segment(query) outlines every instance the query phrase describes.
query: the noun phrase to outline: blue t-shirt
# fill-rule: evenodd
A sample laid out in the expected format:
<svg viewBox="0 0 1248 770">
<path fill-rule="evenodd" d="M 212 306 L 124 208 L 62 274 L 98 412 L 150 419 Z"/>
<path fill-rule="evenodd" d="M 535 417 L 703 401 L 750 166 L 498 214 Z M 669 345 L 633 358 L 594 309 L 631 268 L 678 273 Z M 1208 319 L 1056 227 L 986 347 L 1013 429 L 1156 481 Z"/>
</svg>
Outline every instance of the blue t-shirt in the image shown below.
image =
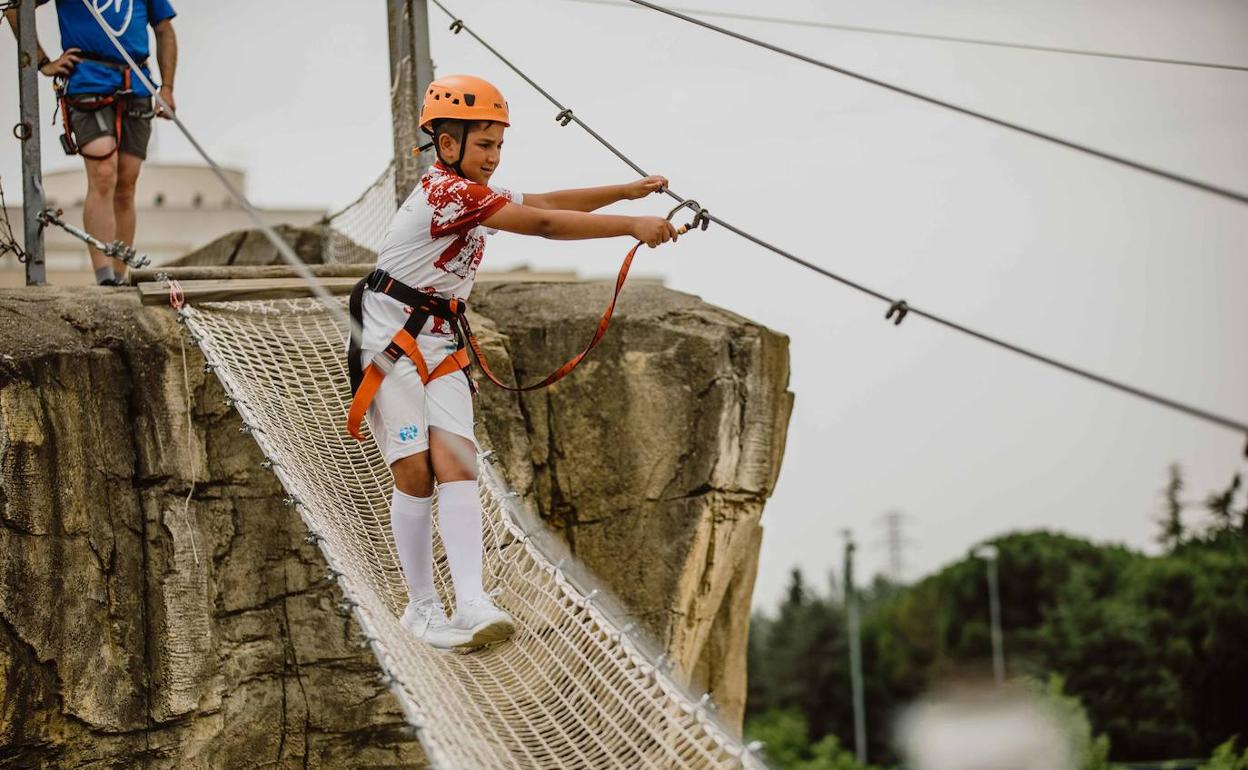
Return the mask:
<svg viewBox="0 0 1248 770">
<path fill-rule="evenodd" d="M 92 3 L 129 54 L 140 63 L 150 55 L 148 28 L 174 17 L 176 13 L 168 0 L 86 0 Z M 93 55 L 124 63 L 119 53 L 82 0 L 56 0 L 62 50 L 76 48 Z M 71 94 L 111 94 L 123 88 L 122 72 L 99 62 L 83 59 L 76 66 L 69 80 L 66 93 Z M 150 95 L 138 78 L 132 76 L 132 90 L 139 96 Z M 37 0 L 40 6 L 49 0 Z M 151 71 L 144 65 L 145 75 Z"/>
</svg>

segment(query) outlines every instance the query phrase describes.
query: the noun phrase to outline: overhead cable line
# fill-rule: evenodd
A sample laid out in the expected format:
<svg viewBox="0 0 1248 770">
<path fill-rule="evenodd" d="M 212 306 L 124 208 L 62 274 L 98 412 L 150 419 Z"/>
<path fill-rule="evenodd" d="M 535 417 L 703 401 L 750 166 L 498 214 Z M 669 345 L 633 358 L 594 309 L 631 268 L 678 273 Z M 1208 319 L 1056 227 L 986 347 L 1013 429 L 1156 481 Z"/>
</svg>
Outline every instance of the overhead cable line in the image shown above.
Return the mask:
<svg viewBox="0 0 1248 770">
<path fill-rule="evenodd" d="M 1175 173 L 1032 128 L 888 82 L 746 35 L 644 0 L 626 0 L 632 3 L 762 48 L 937 106 L 1092 156 L 1244 204 L 1248 204 L 1248 194 Z"/>
<path fill-rule="evenodd" d="M 343 325 L 353 337 L 357 338 L 361 331 L 346 312 L 341 303 L 320 284 L 314 274 L 285 241 L 266 223 L 252 204 L 229 180 L 223 171 L 159 94 L 158 90 L 122 45 L 117 36 L 91 0 L 81 0 L 102 31 L 109 39 L 123 59 L 160 107 L 170 118 L 218 178 L 228 193 L 272 244 L 282 258 L 308 286 L 310 290 Z"/>
<path fill-rule="evenodd" d="M 702 208 L 703 217 L 733 233 L 798 265 L 888 304 L 886 318 L 899 325 L 910 313 L 997 347 L 1113 389 L 1222 427 L 1248 434 L 1248 423 L 1180 402 L 1058 360 L 971 328 L 933 312 L 918 308 L 903 299 L 892 297 L 849 278 L 812 263 L 734 225 Z M 649 176 L 648 172 L 599 134 L 526 73 L 481 37 L 439 0 L 430 0 L 453 21 L 450 28 L 454 33 L 465 32 L 561 111 L 555 117 L 563 125 L 574 122 L 619 159 L 640 175 Z M 663 192 L 682 204 L 686 199 L 668 188 Z"/>
<path fill-rule="evenodd" d="M 1086 49 L 1052 46 L 927 33 L 885 28 L 739 13 L 673 6 L 668 6 L 672 10 L 704 17 L 723 18 L 800 27 L 816 28 L 975 45 L 1102 58 L 1172 65 L 1248 72 L 1248 66 L 1202 61 L 1117 53 Z M 629 0 L 569 0 L 578 3 L 625 8 L 630 8 Z"/>
</svg>

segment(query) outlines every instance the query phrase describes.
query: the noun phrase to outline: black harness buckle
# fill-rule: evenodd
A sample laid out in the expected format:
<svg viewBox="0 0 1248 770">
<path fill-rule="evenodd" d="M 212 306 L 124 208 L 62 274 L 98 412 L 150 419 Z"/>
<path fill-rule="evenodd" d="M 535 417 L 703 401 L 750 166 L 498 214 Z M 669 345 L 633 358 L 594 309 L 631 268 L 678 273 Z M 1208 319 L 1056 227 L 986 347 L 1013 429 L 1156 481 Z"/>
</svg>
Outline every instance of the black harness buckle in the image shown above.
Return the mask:
<svg viewBox="0 0 1248 770">
<path fill-rule="evenodd" d="M 391 277 L 385 270 L 375 269 L 366 276 L 365 281 L 365 286 L 370 290 L 376 292 L 380 292 L 384 283 Z"/>
</svg>

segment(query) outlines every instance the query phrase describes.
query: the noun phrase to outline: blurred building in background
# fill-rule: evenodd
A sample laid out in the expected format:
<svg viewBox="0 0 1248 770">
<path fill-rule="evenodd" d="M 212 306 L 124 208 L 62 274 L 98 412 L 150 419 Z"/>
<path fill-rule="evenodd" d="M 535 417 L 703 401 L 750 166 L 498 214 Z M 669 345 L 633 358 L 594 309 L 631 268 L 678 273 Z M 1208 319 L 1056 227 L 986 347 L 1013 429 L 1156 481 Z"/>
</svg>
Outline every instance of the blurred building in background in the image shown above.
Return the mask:
<svg viewBox="0 0 1248 770">
<path fill-rule="evenodd" d="M 253 226 L 247 214 L 232 201 L 213 172 L 207 166 L 153 163 L 145 163 L 137 187 L 137 250 L 151 258 L 153 265 L 158 265 L 185 254 L 231 232 L 248 229 Z M 91 284 L 94 280 L 86 246 L 56 227 L 46 233 L 46 254 L 49 282 L 55 284 Z M 66 222 L 82 226 L 82 203 L 87 189 L 85 171 L 79 168 L 46 173 L 43 178 L 48 207 L 63 209 Z M 312 225 L 325 218 L 326 210 L 303 208 L 260 209 L 261 216 L 269 224 L 285 224 L 299 227 Z M 24 285 L 24 266 L 10 257 L 0 262 L 0 287 Z M 20 243 L 24 241 L 22 202 L 8 198 L 5 212 Z M 242 169 L 226 169 L 225 173 L 236 189 L 245 191 L 246 175 Z"/>
</svg>

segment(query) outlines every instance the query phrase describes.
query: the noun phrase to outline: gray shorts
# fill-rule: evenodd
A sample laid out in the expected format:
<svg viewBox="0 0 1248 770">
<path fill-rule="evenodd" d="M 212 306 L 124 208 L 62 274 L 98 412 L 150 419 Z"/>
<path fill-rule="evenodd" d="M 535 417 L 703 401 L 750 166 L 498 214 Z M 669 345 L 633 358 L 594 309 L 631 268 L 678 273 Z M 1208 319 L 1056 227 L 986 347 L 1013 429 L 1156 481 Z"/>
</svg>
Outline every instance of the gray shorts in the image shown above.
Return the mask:
<svg viewBox="0 0 1248 770">
<path fill-rule="evenodd" d="M 151 97 L 126 99 L 98 108 L 89 108 L 89 97 L 71 97 L 71 101 L 77 100 L 80 105 L 69 107 L 69 118 L 75 141 L 80 148 L 103 136 L 116 136 L 116 111 L 120 106 L 122 117 L 120 151 L 142 159 L 146 158 L 152 130 L 151 121 L 154 116 Z"/>
</svg>

